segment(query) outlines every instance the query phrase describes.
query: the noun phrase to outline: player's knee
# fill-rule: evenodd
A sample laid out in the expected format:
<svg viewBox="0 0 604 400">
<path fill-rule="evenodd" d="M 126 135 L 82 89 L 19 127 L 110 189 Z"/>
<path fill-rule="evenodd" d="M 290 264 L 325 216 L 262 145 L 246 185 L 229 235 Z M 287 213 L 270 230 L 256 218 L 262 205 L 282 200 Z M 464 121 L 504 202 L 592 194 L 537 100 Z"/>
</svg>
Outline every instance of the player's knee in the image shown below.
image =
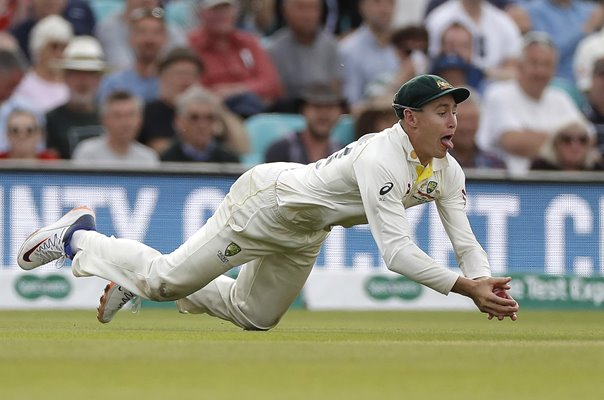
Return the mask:
<svg viewBox="0 0 604 400">
<path fill-rule="evenodd" d="M 273 328 L 279 323 L 281 316 L 276 317 L 267 315 L 259 315 L 248 312 L 244 313 L 246 321 L 243 325 L 244 330 L 257 331 L 267 331 Z"/>
<path fill-rule="evenodd" d="M 147 281 L 148 290 L 147 291 L 147 296 L 150 300 L 159 302 L 166 301 L 172 301 L 180 299 L 189 294 L 187 291 L 180 287 L 171 283 L 162 277 L 158 277 Z"/>
</svg>

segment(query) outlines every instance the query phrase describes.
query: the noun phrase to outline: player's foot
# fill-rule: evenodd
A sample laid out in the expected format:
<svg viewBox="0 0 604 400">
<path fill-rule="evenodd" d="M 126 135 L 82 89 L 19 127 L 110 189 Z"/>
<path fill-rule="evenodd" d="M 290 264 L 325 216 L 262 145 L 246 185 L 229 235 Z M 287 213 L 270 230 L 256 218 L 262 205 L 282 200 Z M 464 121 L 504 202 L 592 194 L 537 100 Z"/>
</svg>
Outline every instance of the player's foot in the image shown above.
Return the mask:
<svg viewBox="0 0 604 400">
<path fill-rule="evenodd" d="M 111 282 L 105 286 L 104 292 L 100 299 L 100 303 L 97 309 L 97 319 L 102 323 L 109 323 L 114 317 L 116 313 L 132 300 L 138 297 L 134 293 L 126 289 L 114 282 Z"/>
<path fill-rule="evenodd" d="M 74 232 L 78 230 L 96 230 L 94 211 L 87 207 L 83 206 L 74 208 L 53 224 L 40 228 L 29 236 L 22 245 L 18 253 L 18 265 L 25 270 L 30 270 L 55 260 L 67 257 L 71 259 L 73 256 L 69 243 Z"/>
</svg>

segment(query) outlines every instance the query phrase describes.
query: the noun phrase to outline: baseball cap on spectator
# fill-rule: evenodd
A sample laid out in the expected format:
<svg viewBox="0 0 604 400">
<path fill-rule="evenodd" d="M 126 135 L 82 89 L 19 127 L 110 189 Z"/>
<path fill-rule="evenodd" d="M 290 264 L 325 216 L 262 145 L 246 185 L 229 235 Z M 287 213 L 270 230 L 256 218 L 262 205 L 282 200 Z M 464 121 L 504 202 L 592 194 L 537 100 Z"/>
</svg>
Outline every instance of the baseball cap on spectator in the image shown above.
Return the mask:
<svg viewBox="0 0 604 400">
<path fill-rule="evenodd" d="M 484 73 L 479 68 L 463 59 L 462 57 L 456 54 L 442 54 L 437 57 L 434 60 L 431 67 L 430 74 L 437 75 L 441 75 L 445 71 L 455 69 L 463 71 L 466 79 L 467 84 L 475 88 L 479 87 L 484 77 Z"/>
<path fill-rule="evenodd" d="M 98 40 L 91 36 L 75 36 L 69 43 L 63 53 L 63 59 L 58 63 L 58 67 L 62 69 L 80 71 L 93 71 L 100 72 L 105 71 L 106 65 L 102 48 Z"/>
<path fill-rule="evenodd" d="M 419 75 L 411 79 L 401 86 L 394 97 L 392 105 L 398 117 L 403 119 L 403 109 L 419 110 L 424 105 L 430 102 L 446 95 L 452 95 L 456 103 L 460 103 L 468 98 L 471 92 L 468 89 L 461 87 L 456 88 L 444 79 L 437 75 L 426 74 Z"/>
<path fill-rule="evenodd" d="M 442 54 L 437 57 L 434 60 L 431 67 L 431 74 L 436 75 L 440 74 L 443 70 L 454 69 L 459 69 L 465 71 L 467 71 L 470 66 L 471 65 L 462 58 L 462 57 L 456 54 Z"/>
<path fill-rule="evenodd" d="M 201 0 L 199 6 L 203 9 L 207 9 L 212 8 L 219 5 L 228 4 L 233 6 L 237 6 L 238 4 L 237 0 Z"/>
<path fill-rule="evenodd" d="M 52 42 L 69 43 L 73 36 L 73 29 L 70 23 L 59 15 L 50 15 L 40 20 L 31 30 L 29 42 L 30 51 L 32 55 L 36 54 L 46 45 Z"/>
</svg>

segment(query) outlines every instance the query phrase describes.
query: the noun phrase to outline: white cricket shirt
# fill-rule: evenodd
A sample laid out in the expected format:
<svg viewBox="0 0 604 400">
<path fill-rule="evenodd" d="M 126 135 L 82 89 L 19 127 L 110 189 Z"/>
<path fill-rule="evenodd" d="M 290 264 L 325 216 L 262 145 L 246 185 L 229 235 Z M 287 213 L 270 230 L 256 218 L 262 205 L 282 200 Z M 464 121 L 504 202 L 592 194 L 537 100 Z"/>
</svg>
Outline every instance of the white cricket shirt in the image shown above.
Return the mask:
<svg viewBox="0 0 604 400">
<path fill-rule="evenodd" d="M 441 220 L 454 248 L 462 273 L 469 278 L 490 276 L 490 269 L 486 254 L 472 232 L 465 210 L 465 176 L 459 164 L 448 154 L 444 159 L 435 159 L 418 178 L 418 167 L 422 168 L 407 135 L 399 123 L 379 133 L 366 135 L 325 159 L 320 160 L 315 163 L 286 170 L 280 174 L 276 186 L 280 214 L 296 226 L 310 231 L 324 229 L 339 225 L 346 227 L 367 223 L 388 268 L 407 277 L 445 294 L 450 291 L 458 276 L 454 271 L 438 264 L 413 242 L 405 208 L 435 200 Z"/>
</svg>

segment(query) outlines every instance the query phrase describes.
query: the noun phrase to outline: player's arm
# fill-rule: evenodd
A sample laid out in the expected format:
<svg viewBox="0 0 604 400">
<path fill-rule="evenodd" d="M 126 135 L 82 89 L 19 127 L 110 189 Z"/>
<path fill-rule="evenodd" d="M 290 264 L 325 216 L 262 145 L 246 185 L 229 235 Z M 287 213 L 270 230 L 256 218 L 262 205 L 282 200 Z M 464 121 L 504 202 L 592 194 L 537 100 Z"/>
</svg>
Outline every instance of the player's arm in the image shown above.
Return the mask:
<svg viewBox="0 0 604 400">
<path fill-rule="evenodd" d="M 413 242 L 411 232 L 402 200 L 406 186 L 403 181 L 408 175 L 406 169 L 408 164 L 400 162 L 400 158 L 395 155 L 389 157 L 390 149 L 378 148 L 373 149 L 369 148 L 354 161 L 353 167 L 370 229 L 382 256 L 389 269 L 444 294 L 448 294 L 458 277 L 457 273 L 437 263 Z M 391 187 L 387 190 L 383 190 L 384 187 Z"/>
<path fill-rule="evenodd" d="M 443 225 L 453 245 L 461 269 L 465 277 L 459 277 L 451 291 L 470 297 L 481 311 L 489 314 L 489 320 L 496 316 L 500 320 L 507 316 L 516 321 L 518 305 L 508 293 L 510 278 L 491 278 L 490 266 L 486 254 L 474 236 L 465 211 L 466 196 L 465 191 L 465 177 L 461 168 L 457 165 L 451 165 L 442 188 L 442 197 L 437 200 L 436 205 Z"/>
</svg>

